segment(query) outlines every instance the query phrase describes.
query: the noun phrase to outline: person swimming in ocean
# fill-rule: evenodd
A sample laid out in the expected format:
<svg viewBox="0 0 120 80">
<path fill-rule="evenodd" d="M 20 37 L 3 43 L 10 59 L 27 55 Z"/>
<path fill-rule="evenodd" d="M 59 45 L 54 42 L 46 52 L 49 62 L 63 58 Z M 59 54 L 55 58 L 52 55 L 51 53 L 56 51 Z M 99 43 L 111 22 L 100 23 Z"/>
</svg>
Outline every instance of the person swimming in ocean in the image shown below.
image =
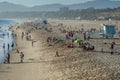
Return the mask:
<svg viewBox="0 0 120 80">
<path fill-rule="evenodd" d="M 5 43 L 3 43 L 3 49 L 5 49 Z"/>
<path fill-rule="evenodd" d="M 11 46 L 13 49 L 14 45 L 14 44 L 13 41 Z"/>
<path fill-rule="evenodd" d="M 10 48 L 9 42 L 8 45 L 8 52 Z"/>
</svg>

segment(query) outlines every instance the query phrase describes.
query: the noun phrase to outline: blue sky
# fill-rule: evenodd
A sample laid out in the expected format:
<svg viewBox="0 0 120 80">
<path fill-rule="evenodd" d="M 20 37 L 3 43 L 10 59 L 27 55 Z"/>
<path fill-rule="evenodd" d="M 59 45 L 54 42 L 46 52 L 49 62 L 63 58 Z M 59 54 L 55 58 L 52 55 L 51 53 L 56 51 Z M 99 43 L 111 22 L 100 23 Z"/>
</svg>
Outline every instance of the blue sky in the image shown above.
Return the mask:
<svg viewBox="0 0 120 80">
<path fill-rule="evenodd" d="M 67 4 L 81 3 L 88 1 L 93 1 L 91 0 L 0 0 L 0 2 L 6 1 L 9 2 L 17 4 L 21 4 L 27 6 L 41 5 L 48 4 L 56 3 Z"/>
</svg>

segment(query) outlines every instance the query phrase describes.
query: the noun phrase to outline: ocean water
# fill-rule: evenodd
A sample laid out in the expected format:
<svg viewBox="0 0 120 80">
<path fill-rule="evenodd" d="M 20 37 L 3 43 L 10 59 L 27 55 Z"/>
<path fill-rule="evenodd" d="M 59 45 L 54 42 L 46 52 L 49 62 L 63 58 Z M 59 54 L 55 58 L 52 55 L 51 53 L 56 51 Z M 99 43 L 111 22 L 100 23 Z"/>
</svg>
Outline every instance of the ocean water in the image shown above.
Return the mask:
<svg viewBox="0 0 120 80">
<path fill-rule="evenodd" d="M 17 21 L 13 20 L 6 20 L 2 19 L 4 20 L 0 20 L 0 63 L 2 63 L 5 59 L 7 55 L 8 52 L 12 50 L 12 46 L 11 48 L 12 43 L 14 43 L 14 39 L 13 38 L 12 33 L 9 29 L 9 28 L 17 23 Z M 9 49 L 8 51 L 8 47 L 9 45 Z M 4 45 L 5 48 L 3 48 Z"/>
</svg>

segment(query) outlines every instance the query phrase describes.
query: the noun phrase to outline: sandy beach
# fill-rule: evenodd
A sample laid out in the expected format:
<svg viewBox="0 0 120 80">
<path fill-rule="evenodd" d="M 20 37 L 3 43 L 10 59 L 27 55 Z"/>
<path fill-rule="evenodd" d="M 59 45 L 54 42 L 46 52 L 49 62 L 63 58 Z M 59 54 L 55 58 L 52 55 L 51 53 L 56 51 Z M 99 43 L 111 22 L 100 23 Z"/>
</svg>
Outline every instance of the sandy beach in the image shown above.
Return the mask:
<svg viewBox="0 0 120 80">
<path fill-rule="evenodd" d="M 62 23 L 65 27 L 66 25 L 65 29 L 77 30 L 84 27 L 86 30 L 92 28 L 96 27 L 94 28 L 100 29 L 103 22 L 95 21 L 80 21 L 64 20 L 66 21 L 60 20 L 49 20 L 49 26 L 52 27 L 52 32 L 50 33 L 44 30 L 37 30 L 33 25 L 37 23 L 35 22 L 30 22 L 22 24 L 18 24 L 10 29 L 13 31 L 14 29 L 14 34 L 18 35 L 15 39 L 16 46 L 15 46 L 14 50 L 10 52 L 10 56 L 11 56 L 10 60 L 10 64 L 0 64 L 0 80 L 119 80 L 120 78 L 120 55 L 115 55 L 117 54 L 112 55 L 109 53 L 104 53 L 100 52 L 101 48 L 101 44 L 104 42 L 111 42 L 114 40 L 110 39 L 104 39 L 102 42 L 101 39 L 92 39 L 88 41 L 95 45 L 95 51 L 83 51 L 83 49 L 78 47 L 72 48 L 67 48 L 67 42 L 65 38 L 65 34 L 61 33 L 59 30 L 58 24 Z M 54 42 L 51 42 L 51 46 L 48 46 L 47 39 L 48 36 L 55 36 L 58 40 Z M 16 49 L 20 50 L 19 51 L 24 53 L 24 62 L 20 64 L 20 53 L 17 53 Z M 30 40 L 26 40 L 26 36 L 24 36 L 22 40 L 21 36 L 22 32 L 27 33 L 31 38 Z M 104 46 L 104 51 L 110 51 L 109 47 L 111 46 L 108 44 Z M 119 51 L 120 45 L 116 45 L 115 48 L 116 51 Z M 119 39 L 115 39 L 114 41 L 118 44 L 120 44 Z M 59 54 L 59 57 L 56 57 L 55 53 L 56 53 L 57 50 Z M 120 22 L 118 22 L 117 27 L 119 27 L 120 23 Z M 115 22 L 111 22 L 111 23 L 115 24 L 117 22 L 113 21 Z M 34 42 L 32 47 L 32 41 Z M 64 42 L 60 41 L 63 40 Z M 108 23 L 110 23 L 109 22 L 105 22 Z"/>
</svg>

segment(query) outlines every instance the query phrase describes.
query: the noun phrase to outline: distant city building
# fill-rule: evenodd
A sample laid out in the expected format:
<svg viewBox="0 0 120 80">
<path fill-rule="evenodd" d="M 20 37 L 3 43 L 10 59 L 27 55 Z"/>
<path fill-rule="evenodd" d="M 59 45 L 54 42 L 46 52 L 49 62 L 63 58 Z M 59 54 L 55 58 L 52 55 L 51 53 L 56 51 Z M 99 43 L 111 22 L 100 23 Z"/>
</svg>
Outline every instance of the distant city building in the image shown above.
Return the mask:
<svg viewBox="0 0 120 80">
<path fill-rule="evenodd" d="M 74 19 L 76 20 L 80 20 L 82 18 L 79 16 Z"/>
<path fill-rule="evenodd" d="M 98 20 L 105 20 L 105 17 L 101 16 L 102 17 L 98 17 Z"/>
</svg>

